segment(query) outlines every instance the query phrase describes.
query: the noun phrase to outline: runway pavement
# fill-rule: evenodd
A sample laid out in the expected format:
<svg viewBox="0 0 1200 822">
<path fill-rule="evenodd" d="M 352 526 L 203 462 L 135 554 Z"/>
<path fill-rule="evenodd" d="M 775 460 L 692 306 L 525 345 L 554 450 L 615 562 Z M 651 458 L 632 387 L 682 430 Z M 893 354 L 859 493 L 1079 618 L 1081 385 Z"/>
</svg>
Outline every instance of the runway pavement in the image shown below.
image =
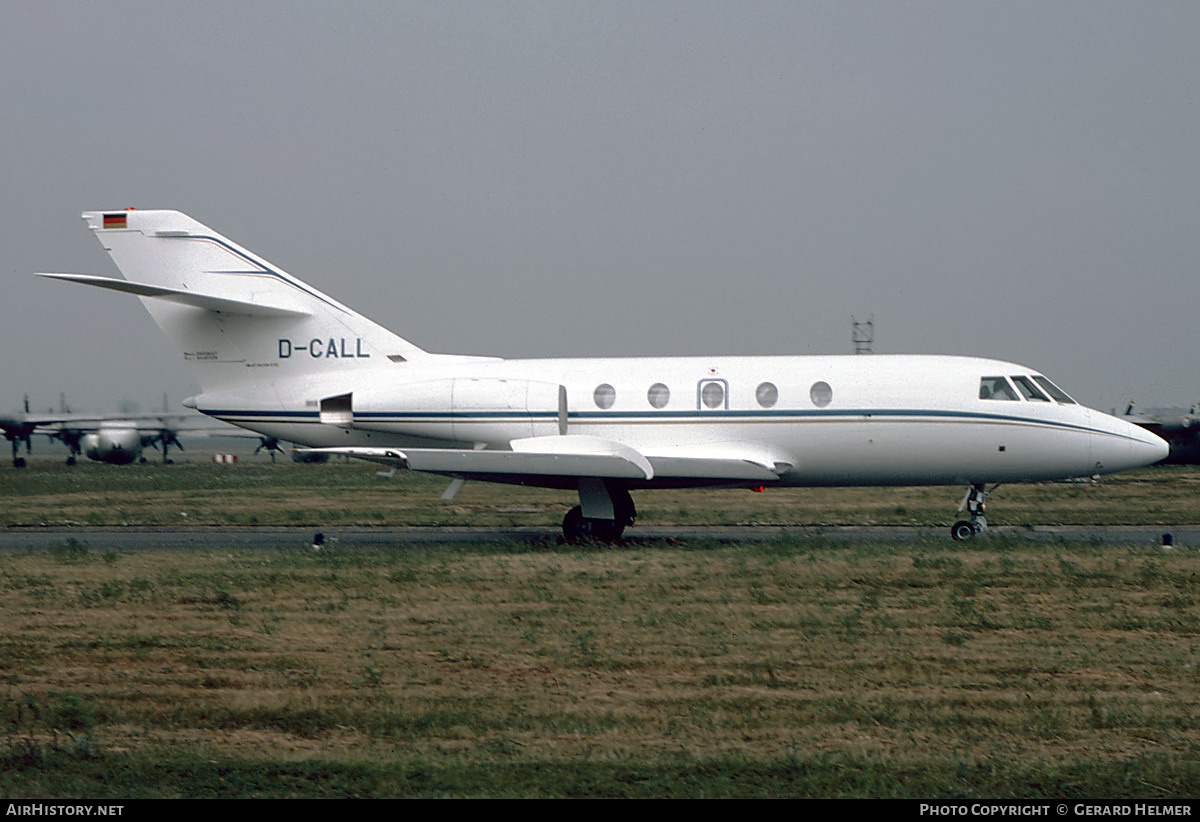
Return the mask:
<svg viewBox="0 0 1200 822">
<path fill-rule="evenodd" d="M 533 547 L 561 544 L 561 531 L 554 527 L 503 528 L 491 527 L 333 527 L 326 529 L 306 527 L 12 527 L 0 529 L 0 552 L 47 551 L 75 545 L 84 546 L 90 551 L 273 550 L 311 550 L 317 541 L 328 547 L 367 549 L 421 549 L 446 545 L 497 542 L 526 543 Z M 740 526 L 704 527 L 637 526 L 628 529 L 622 545 L 640 547 L 669 546 L 677 541 L 698 540 L 722 542 L 768 542 L 784 538 L 817 538 L 836 541 L 862 540 L 901 543 L 929 540 L 951 541 L 947 527 L 861 526 L 794 527 Z M 1178 526 L 994 526 L 989 534 L 1051 543 L 1057 541 L 1183 549 L 1200 549 L 1200 525 Z M 986 545 L 986 538 L 978 538 L 979 544 Z"/>
</svg>

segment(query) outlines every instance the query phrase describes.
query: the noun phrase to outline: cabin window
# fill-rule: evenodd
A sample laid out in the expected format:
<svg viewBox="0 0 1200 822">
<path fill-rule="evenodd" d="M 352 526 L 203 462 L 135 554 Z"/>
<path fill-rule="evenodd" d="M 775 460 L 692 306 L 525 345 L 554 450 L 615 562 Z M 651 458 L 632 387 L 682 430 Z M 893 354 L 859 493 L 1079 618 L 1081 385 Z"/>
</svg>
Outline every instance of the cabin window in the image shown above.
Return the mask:
<svg viewBox="0 0 1200 822">
<path fill-rule="evenodd" d="M 819 407 L 826 407 L 832 402 L 832 388 L 827 382 L 819 381 L 810 386 L 810 398 L 813 404 Z"/>
<path fill-rule="evenodd" d="M 998 376 L 994 377 L 983 377 L 980 384 L 979 399 L 1017 401 L 1018 397 L 1005 377 Z"/>
<path fill-rule="evenodd" d="M 601 409 L 606 410 L 612 408 L 615 402 L 615 389 L 610 384 L 601 384 L 594 390 L 594 403 Z"/>
<path fill-rule="evenodd" d="M 1049 402 L 1049 399 L 1029 378 L 1021 376 L 1014 376 L 1012 378 L 1018 389 L 1026 400 L 1044 402 Z"/>
<path fill-rule="evenodd" d="M 1077 404 L 1074 400 L 1044 376 L 1034 375 L 1033 378 L 1053 399 L 1062 404 Z"/>
<path fill-rule="evenodd" d="M 759 405 L 764 408 L 771 408 L 778 402 L 778 389 L 772 382 L 764 382 L 757 387 L 755 396 Z"/>
<path fill-rule="evenodd" d="M 670 397 L 670 392 L 668 387 L 661 383 L 655 383 L 648 391 L 648 400 L 651 406 L 657 409 L 662 409 L 668 404 Z"/>
<path fill-rule="evenodd" d="M 700 407 L 714 410 L 727 407 L 726 402 L 726 382 L 722 380 L 706 380 L 701 382 L 699 387 Z"/>
</svg>

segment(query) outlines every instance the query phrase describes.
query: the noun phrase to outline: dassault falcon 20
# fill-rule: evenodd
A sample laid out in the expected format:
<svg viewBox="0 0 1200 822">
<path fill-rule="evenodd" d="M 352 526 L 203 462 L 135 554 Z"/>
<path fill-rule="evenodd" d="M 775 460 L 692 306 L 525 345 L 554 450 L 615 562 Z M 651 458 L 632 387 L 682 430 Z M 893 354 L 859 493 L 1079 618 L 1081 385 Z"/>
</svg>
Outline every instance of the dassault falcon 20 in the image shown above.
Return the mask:
<svg viewBox="0 0 1200 822">
<path fill-rule="evenodd" d="M 963 540 L 986 529 L 986 484 L 1066 479 L 1141 467 L 1167 456 L 1165 441 L 1130 422 L 1081 406 L 1043 375 L 1025 366 L 995 360 L 947 356 L 814 356 L 552 359 L 505 359 L 428 353 L 180 212 L 161 210 L 87 211 L 82 216 L 126 279 L 79 274 L 40 275 L 137 295 L 192 369 L 202 392 L 183 403 L 210 416 L 273 437 L 332 452 L 454 478 L 447 499 L 466 479 L 576 490 L 581 503 L 566 514 L 562 528 L 567 539 L 616 540 L 636 517 L 631 492 L 652 488 L 931 485 L 961 484 L 968 487 L 952 535 Z"/>
</svg>

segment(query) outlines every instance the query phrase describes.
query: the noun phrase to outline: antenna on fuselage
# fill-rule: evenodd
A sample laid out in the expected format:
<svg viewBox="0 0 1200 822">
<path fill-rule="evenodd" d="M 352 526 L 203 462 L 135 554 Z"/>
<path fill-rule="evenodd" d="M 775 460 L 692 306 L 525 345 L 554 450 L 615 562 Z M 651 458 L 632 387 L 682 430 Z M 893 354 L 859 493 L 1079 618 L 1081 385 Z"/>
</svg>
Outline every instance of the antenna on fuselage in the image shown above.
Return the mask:
<svg viewBox="0 0 1200 822">
<path fill-rule="evenodd" d="M 873 314 L 865 323 L 860 323 L 856 318 L 852 316 L 852 339 L 854 346 L 854 352 L 856 355 L 873 353 L 872 349 L 874 338 L 874 333 Z"/>
</svg>

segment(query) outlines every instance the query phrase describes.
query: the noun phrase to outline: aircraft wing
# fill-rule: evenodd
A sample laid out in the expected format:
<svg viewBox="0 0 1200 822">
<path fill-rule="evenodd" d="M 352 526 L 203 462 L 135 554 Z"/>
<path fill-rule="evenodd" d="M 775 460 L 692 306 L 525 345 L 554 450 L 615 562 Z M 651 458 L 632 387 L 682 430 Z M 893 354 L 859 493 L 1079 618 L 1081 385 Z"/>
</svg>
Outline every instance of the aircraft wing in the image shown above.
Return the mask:
<svg viewBox="0 0 1200 822">
<path fill-rule="evenodd" d="M 505 476 L 584 477 L 638 479 L 650 479 L 653 472 L 619 455 L 572 453 L 525 453 L 514 451 L 503 451 L 440 449 L 400 449 L 369 447 L 338 447 L 330 448 L 296 449 L 301 453 L 321 453 L 350 456 L 416 471 L 467 477 Z"/>
<path fill-rule="evenodd" d="M 194 430 L 185 424 L 190 421 L 205 423 L 211 430 L 216 431 L 216 426 L 212 426 L 211 421 L 196 413 L 178 414 L 103 414 L 94 415 L 74 413 L 62 414 L 25 414 L 20 420 L 12 419 L 0 419 L 0 427 L 28 425 L 36 429 L 35 434 L 52 433 L 64 428 L 79 430 L 96 430 L 107 425 L 120 424 L 141 429 L 160 429 L 167 428 L 188 434 Z M 230 425 L 230 430 L 239 430 Z"/>
<path fill-rule="evenodd" d="M 91 433 L 108 427 L 135 428 L 146 436 L 156 435 L 160 436 L 165 432 L 175 435 L 195 436 L 204 433 L 219 434 L 218 428 L 205 418 L 194 412 L 151 415 L 141 414 L 90 414 L 66 412 L 60 413 L 32 413 L 26 412 L 17 417 L 0 417 L 0 435 L 7 439 L 24 439 L 34 435 L 60 439 L 68 432 L 79 433 Z M 190 427 L 187 422 L 205 423 L 206 428 Z M 226 428 L 231 434 L 243 430 L 230 425 Z"/>
<path fill-rule="evenodd" d="M 64 425 L 97 425 L 113 417 L 106 415 L 90 415 L 66 413 L 58 414 L 51 413 L 47 414 L 25 413 L 18 417 L 0 419 L 0 426 L 7 427 L 34 426 L 39 428 L 47 426 Z"/>
<path fill-rule="evenodd" d="M 75 430 L 89 431 L 98 429 L 103 423 L 111 421 L 113 417 L 64 413 L 65 414 L 36 414 L 26 413 L 17 418 L 0 418 L 0 430 L 6 438 L 11 437 L 23 438 L 33 435 L 57 436 L 64 430 Z"/>
<path fill-rule="evenodd" d="M 511 451 L 360 447 L 298 449 L 302 452 L 337 454 L 364 459 L 411 470 L 467 477 L 510 475 L 645 480 L 669 477 L 739 481 L 773 481 L 794 466 L 794 458 L 768 446 L 752 443 L 718 443 L 654 448 L 653 453 L 645 453 L 616 442 L 588 436 L 564 435 L 514 440 Z"/>
</svg>

